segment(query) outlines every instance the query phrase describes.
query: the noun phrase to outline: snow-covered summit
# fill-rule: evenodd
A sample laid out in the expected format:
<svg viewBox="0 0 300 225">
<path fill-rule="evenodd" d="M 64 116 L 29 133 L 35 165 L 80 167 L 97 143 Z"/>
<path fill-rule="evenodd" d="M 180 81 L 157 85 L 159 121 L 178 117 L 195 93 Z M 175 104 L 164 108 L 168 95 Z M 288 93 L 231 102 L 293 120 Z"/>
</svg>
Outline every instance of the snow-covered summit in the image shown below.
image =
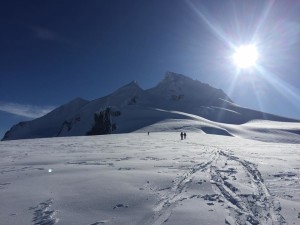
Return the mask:
<svg viewBox="0 0 300 225">
<path fill-rule="evenodd" d="M 174 81 L 178 80 L 176 81 L 181 80 L 192 80 L 192 79 L 184 75 L 177 73 L 169 71 L 168 70 L 165 74 L 165 76 L 162 82 Z"/>
<path fill-rule="evenodd" d="M 167 72 L 163 80 L 155 87 L 148 90 L 149 93 L 156 96 L 170 100 L 177 100 L 177 101 L 181 100 L 185 101 L 192 102 L 203 105 L 218 104 L 219 98 L 226 99 L 230 101 L 230 99 L 222 90 L 214 88 L 207 84 L 201 82 L 197 80 L 194 80 L 184 75 L 171 72 Z"/>
<path fill-rule="evenodd" d="M 166 72 L 164 79 L 154 87 L 147 90 L 143 90 L 136 81 L 132 81 L 108 95 L 91 101 L 85 100 L 81 98 L 77 98 L 55 109 L 51 112 L 41 117 L 31 121 L 23 122 L 13 126 L 5 135 L 2 140 L 8 140 L 30 138 L 65 136 L 78 136 L 90 134 L 97 128 L 100 134 L 102 134 L 101 129 L 108 130 L 117 133 L 133 132 L 156 123 L 169 119 L 192 119 L 209 120 L 212 122 L 219 122 L 233 124 L 242 124 L 254 119 L 269 119 L 279 121 L 296 121 L 241 107 L 233 103 L 231 99 L 221 90 L 183 75 L 171 72 Z"/>
<path fill-rule="evenodd" d="M 113 95 L 117 95 L 119 93 L 128 92 L 132 92 L 130 93 L 134 92 L 143 91 L 139 85 L 138 85 L 137 81 L 133 81 L 121 87 L 111 94 Z"/>
</svg>

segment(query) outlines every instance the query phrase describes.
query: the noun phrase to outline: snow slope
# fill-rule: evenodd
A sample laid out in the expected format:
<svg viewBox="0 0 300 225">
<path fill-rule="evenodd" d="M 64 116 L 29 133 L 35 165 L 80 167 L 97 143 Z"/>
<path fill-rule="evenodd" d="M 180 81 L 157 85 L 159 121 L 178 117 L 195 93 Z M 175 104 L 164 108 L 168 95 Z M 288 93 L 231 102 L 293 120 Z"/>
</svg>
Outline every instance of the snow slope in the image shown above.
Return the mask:
<svg viewBox="0 0 300 225">
<path fill-rule="evenodd" d="M 136 132 L 175 132 L 179 131 L 190 132 L 196 132 L 200 133 L 220 135 L 237 137 L 254 140 L 262 141 L 266 142 L 291 143 L 295 143 L 300 144 L 300 123 L 294 122 L 281 122 L 265 120 L 253 120 L 246 123 L 240 125 L 220 123 L 208 120 L 204 118 L 191 114 L 175 111 L 166 111 L 169 113 L 176 115 L 181 115 L 186 117 L 183 119 L 166 119 L 157 123 L 142 128 L 135 131 Z M 158 111 L 164 111 L 163 109 Z"/>
<path fill-rule="evenodd" d="M 146 90 L 141 89 L 135 81 L 128 84 L 120 88 L 111 94 L 92 101 L 83 100 L 78 98 L 56 109 L 43 117 L 30 121 L 20 123 L 12 127 L 4 136 L 2 140 L 7 140 L 48 137 L 76 136 L 87 135 L 92 129 L 95 124 L 94 115 L 109 108 L 113 111 L 119 113 L 118 117 L 112 115 L 110 119 L 115 128 L 114 133 L 123 133 L 132 132 L 168 119 L 181 119 L 188 118 L 192 115 L 206 119 L 216 122 L 231 124 L 241 124 L 254 119 L 264 119 L 289 122 L 295 122 L 295 120 L 281 117 L 241 107 L 233 103 L 225 93 L 221 90 L 179 74 L 168 72 L 162 81 L 156 86 L 150 89 Z M 222 129 L 209 128 L 205 128 L 207 132 L 219 132 L 224 133 Z"/>
<path fill-rule="evenodd" d="M 31 138 L 52 137 L 56 136 L 63 125 L 63 123 L 69 119 L 74 117 L 78 111 L 85 105 L 89 103 L 89 101 L 80 98 L 76 98 L 68 103 L 61 106 L 55 109 L 51 112 L 39 118 L 26 122 L 22 122 L 15 125 L 4 135 L 3 140 Z"/>
<path fill-rule="evenodd" d="M 300 224 L 300 144 L 298 136 L 299 123 L 281 123 L 266 121 L 254 121 L 241 125 L 220 124 L 194 116 L 186 115 L 185 119 L 166 119 L 134 133 L 83 137 L 66 137 L 42 139 L 20 140 L 0 142 L 0 224 L 10 225 L 29 224 L 92 225 L 107 224 L 112 225 L 121 224 L 140 225 L 225 224 L 271 224 Z M 210 126 L 225 130 L 232 136 L 206 134 L 203 128 Z M 181 141 L 179 134 L 182 130 L 187 132 L 187 139 Z M 242 137 L 254 139 L 253 135 L 264 142 L 247 139 Z M 269 135 L 265 135 L 265 131 L 267 126 Z M 285 132 L 277 134 L 279 128 Z M 275 140 L 271 134 L 281 138 Z M 145 132 L 150 130 L 150 136 Z"/>
</svg>

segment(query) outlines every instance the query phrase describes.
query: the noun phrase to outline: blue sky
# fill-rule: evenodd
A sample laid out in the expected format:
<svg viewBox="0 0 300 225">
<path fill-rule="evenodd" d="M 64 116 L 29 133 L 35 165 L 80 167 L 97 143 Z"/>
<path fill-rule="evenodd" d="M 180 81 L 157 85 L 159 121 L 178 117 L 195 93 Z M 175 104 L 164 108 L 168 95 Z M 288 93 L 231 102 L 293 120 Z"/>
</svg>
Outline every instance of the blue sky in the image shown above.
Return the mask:
<svg viewBox="0 0 300 225">
<path fill-rule="evenodd" d="M 154 86 L 162 79 L 166 71 L 181 73 L 224 90 L 237 104 L 247 107 L 289 117 L 300 119 L 300 62 L 300 1 L 255 0 L 247 1 L 223 1 L 155 0 L 151 1 L 131 0 L 90 0 L 86 1 L 70 0 L 17 1 L 5 0 L 0 2 L 0 79 L 0 136 L 14 124 L 18 122 L 35 118 L 50 110 L 75 98 L 80 97 L 91 100 L 108 94 L 132 80 L 137 80 L 141 87 L 146 89 Z M 231 58 L 235 47 L 249 43 L 256 44 L 260 55 L 257 67 L 240 71 L 233 64 Z"/>
</svg>

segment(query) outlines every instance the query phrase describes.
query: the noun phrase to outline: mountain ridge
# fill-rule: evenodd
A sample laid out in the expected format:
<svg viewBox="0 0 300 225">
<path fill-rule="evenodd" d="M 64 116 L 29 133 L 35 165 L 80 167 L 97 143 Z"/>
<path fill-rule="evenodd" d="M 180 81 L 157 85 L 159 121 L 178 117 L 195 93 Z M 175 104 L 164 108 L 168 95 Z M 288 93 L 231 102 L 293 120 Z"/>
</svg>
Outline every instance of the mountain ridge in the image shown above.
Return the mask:
<svg viewBox="0 0 300 225">
<path fill-rule="evenodd" d="M 49 113 L 39 118 L 14 125 L 10 130 L 6 132 L 2 140 L 9 140 L 29 138 L 51 137 L 62 136 L 78 136 L 90 134 L 93 128 L 95 131 L 96 121 L 96 115 L 101 116 L 100 121 L 97 126 L 100 130 L 105 126 L 111 126 L 109 130 L 114 133 L 124 133 L 142 129 L 142 128 L 166 119 L 185 119 L 184 113 L 199 116 L 214 122 L 233 124 L 241 124 L 254 119 L 266 119 L 278 121 L 282 121 L 295 122 L 295 120 L 245 108 L 237 105 L 225 94 L 223 90 L 215 88 L 207 84 L 183 75 L 172 72 L 167 72 L 164 77 L 155 87 L 145 90 L 140 87 L 136 81 L 126 84 L 110 94 L 100 98 L 90 101 L 78 97 L 69 102 L 58 107 Z M 102 134 L 100 131 L 93 134 Z M 183 113 L 170 113 L 176 111 Z M 160 109 L 164 111 L 156 110 Z"/>
</svg>

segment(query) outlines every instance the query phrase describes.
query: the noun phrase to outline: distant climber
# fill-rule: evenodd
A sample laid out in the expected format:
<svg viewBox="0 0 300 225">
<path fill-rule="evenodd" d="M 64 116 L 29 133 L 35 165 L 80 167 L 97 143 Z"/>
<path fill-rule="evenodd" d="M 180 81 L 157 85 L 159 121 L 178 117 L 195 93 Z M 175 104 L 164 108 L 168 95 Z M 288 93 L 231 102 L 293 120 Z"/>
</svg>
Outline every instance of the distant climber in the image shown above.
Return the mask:
<svg viewBox="0 0 300 225">
<path fill-rule="evenodd" d="M 184 136 L 183 132 L 180 133 L 181 139 L 182 140 L 183 140 L 183 136 Z"/>
<path fill-rule="evenodd" d="M 186 138 L 186 133 L 183 134 L 184 138 L 185 140 Z"/>
<path fill-rule="evenodd" d="M 148 137 L 150 133 L 148 130 Z"/>
</svg>

